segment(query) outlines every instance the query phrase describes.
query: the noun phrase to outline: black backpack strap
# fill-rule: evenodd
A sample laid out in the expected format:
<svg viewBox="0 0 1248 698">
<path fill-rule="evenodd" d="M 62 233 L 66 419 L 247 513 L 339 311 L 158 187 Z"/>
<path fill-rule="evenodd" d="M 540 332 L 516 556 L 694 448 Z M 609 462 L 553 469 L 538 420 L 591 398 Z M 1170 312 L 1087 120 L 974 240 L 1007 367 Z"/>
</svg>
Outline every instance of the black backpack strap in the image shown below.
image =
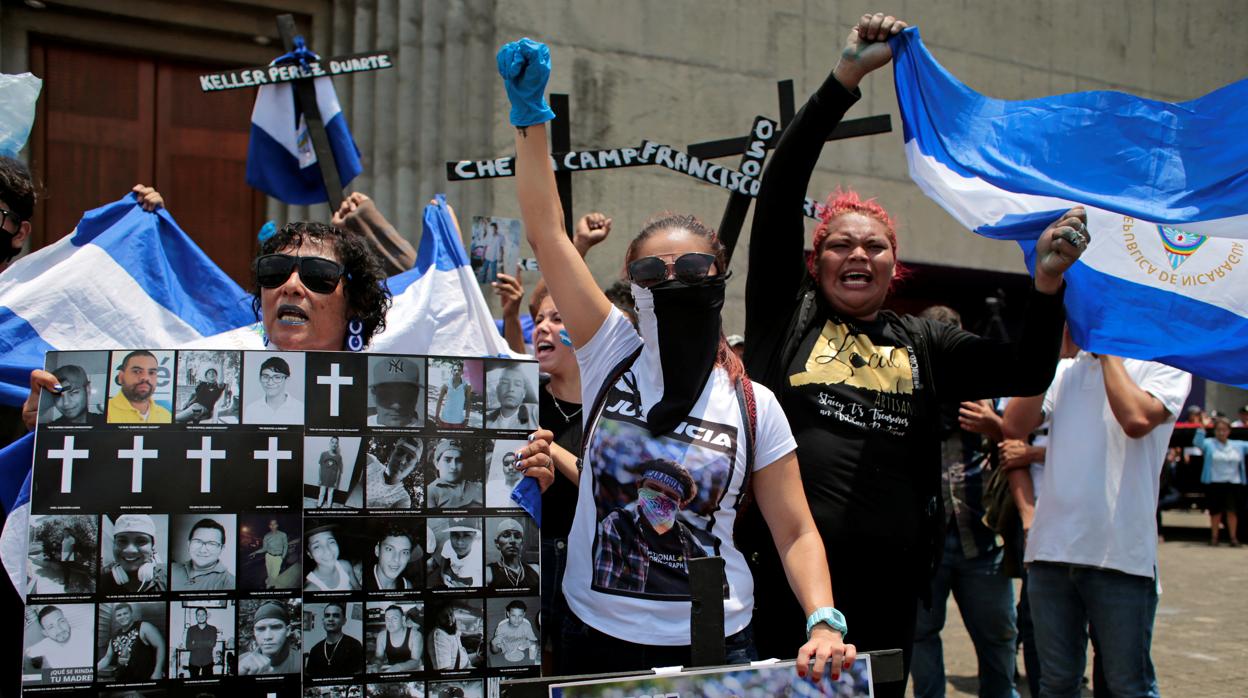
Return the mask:
<svg viewBox="0 0 1248 698">
<path fill-rule="evenodd" d="M 582 435 L 581 450 L 582 458 L 587 451 L 590 437 L 604 407 L 609 391 L 623 376 L 629 370 L 641 353 L 643 346 L 638 346 L 636 350 L 619 362 L 612 370 L 600 388 L 588 415 Z"/>
<path fill-rule="evenodd" d="M 741 488 L 742 493 L 737 505 L 737 516 L 740 517 L 742 512 L 752 503 L 752 474 L 755 464 L 757 429 L 757 408 L 752 381 L 747 377 L 743 377 L 736 381 L 735 390 L 741 414 L 745 441 L 745 468 Z"/>
</svg>

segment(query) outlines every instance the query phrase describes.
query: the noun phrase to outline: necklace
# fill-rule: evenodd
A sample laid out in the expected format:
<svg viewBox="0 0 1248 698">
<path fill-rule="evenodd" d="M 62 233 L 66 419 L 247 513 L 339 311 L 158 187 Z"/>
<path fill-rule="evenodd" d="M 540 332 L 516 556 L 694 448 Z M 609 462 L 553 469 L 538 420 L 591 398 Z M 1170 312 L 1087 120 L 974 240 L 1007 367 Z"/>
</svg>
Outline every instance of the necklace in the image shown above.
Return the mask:
<svg viewBox="0 0 1248 698">
<path fill-rule="evenodd" d="M 563 417 L 566 422 L 571 422 L 573 417 L 581 413 L 583 405 L 578 406 L 578 408 L 570 414 L 565 412 L 560 405 L 560 399 L 556 397 L 548 384 L 547 389 L 557 410 Z"/>
<path fill-rule="evenodd" d="M 323 644 L 323 651 L 327 664 L 332 665 L 332 661 L 333 657 L 336 653 L 337 647 L 341 645 L 341 636 L 338 642 L 334 643 L 334 647 L 332 653 L 328 648 L 328 642 L 327 638 Z"/>
<path fill-rule="evenodd" d="M 518 570 L 513 572 L 512 568 L 508 566 L 505 562 L 500 561 L 500 566 L 502 569 L 509 582 L 511 587 L 516 587 L 520 586 L 520 582 L 524 574 L 523 563 L 520 564 Z"/>
</svg>

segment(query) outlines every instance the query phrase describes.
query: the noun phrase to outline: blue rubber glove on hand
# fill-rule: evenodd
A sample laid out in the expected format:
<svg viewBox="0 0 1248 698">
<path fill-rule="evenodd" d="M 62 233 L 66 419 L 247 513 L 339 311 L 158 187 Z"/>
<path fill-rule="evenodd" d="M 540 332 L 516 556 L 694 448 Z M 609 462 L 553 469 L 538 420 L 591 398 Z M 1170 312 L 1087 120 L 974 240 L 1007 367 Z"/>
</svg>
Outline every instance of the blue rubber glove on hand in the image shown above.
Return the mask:
<svg viewBox="0 0 1248 698">
<path fill-rule="evenodd" d="M 497 55 L 497 65 L 511 104 L 510 121 L 514 127 L 524 127 L 547 122 L 556 117 L 545 98 L 545 92 L 550 73 L 550 53 L 547 45 L 526 38 L 502 46 Z"/>
</svg>

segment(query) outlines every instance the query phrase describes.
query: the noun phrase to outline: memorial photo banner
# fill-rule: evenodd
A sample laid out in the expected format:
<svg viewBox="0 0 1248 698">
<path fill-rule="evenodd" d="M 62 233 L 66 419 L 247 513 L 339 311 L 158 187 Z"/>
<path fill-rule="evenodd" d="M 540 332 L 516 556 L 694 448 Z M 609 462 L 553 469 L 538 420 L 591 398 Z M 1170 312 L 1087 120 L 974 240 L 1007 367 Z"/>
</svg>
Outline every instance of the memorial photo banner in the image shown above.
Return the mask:
<svg viewBox="0 0 1248 698">
<path fill-rule="evenodd" d="M 521 477 L 511 464 L 537 426 L 538 364 L 522 360 L 319 352 L 139 350 L 48 352 L 45 364 L 65 389 L 42 395 L 35 446 L 22 654 L 24 692 L 102 695 L 224 695 L 299 696 L 433 695 L 456 687 L 463 696 L 497 696 L 500 679 L 539 675 L 540 544 L 536 524 L 509 496 Z"/>
<path fill-rule="evenodd" d="M 613 698 L 624 697 L 681 698 L 687 696 L 832 696 L 838 698 L 869 698 L 874 695 L 870 656 L 860 656 L 850 670 L 841 672 L 839 680 L 832 681 L 828 672 L 817 685 L 797 675 L 793 661 L 778 662 L 751 666 L 739 666 L 620 678 L 610 678 L 550 685 L 549 698 Z"/>
</svg>

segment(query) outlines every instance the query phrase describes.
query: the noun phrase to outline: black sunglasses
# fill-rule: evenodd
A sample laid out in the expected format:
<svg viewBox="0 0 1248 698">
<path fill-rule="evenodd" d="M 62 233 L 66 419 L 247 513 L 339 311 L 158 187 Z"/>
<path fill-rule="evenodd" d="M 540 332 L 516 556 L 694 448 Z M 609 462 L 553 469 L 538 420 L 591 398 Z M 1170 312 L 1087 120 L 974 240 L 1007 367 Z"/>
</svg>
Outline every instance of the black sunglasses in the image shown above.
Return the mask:
<svg viewBox="0 0 1248 698">
<path fill-rule="evenodd" d="M 345 271 L 343 265 L 327 258 L 311 256 L 296 256 L 284 254 L 267 254 L 256 259 L 254 266 L 257 282 L 262 288 L 271 289 L 279 287 L 286 282 L 297 266 L 301 282 L 308 290 L 320 294 L 332 293 L 336 288 Z"/>
<path fill-rule="evenodd" d="M 669 261 L 657 256 L 648 256 L 637 259 L 627 265 L 627 270 L 631 281 L 639 286 L 647 288 L 672 278 L 687 284 L 697 284 L 706 280 L 715 261 L 715 256 L 711 254 L 691 252 L 682 254 Z"/>
</svg>

